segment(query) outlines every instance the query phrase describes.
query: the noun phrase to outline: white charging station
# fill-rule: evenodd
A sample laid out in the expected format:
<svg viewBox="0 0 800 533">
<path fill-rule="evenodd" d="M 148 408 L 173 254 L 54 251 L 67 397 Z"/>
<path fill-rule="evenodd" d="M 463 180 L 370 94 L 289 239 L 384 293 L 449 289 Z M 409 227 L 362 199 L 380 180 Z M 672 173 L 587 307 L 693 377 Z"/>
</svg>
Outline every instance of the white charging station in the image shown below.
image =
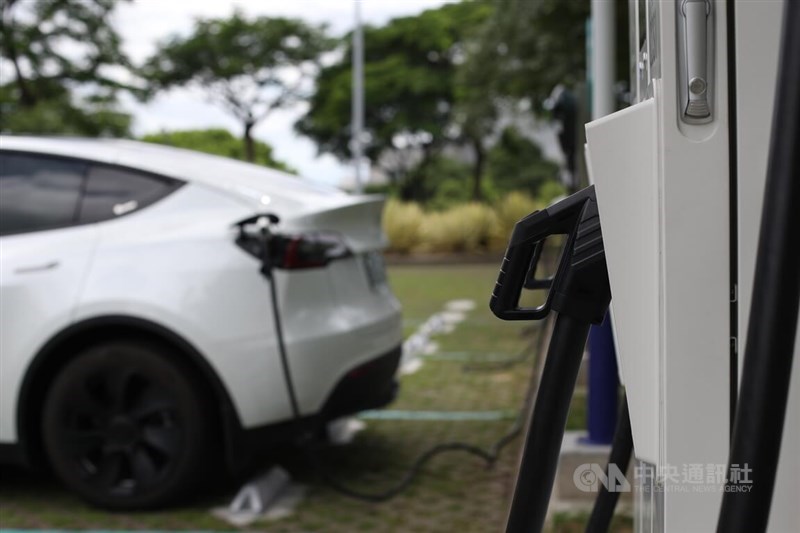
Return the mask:
<svg viewBox="0 0 800 533">
<path fill-rule="evenodd" d="M 619 367 L 628 398 L 636 462 L 635 523 L 638 532 L 714 531 L 719 513 L 728 458 L 732 408 L 740 375 L 751 296 L 773 110 L 784 1 L 630 0 L 631 72 L 635 105 L 586 125 L 588 168 L 596 189 L 608 265 Z M 796 345 L 790 397 L 769 527 L 774 532 L 796 531 L 800 526 L 800 359 Z"/>
</svg>

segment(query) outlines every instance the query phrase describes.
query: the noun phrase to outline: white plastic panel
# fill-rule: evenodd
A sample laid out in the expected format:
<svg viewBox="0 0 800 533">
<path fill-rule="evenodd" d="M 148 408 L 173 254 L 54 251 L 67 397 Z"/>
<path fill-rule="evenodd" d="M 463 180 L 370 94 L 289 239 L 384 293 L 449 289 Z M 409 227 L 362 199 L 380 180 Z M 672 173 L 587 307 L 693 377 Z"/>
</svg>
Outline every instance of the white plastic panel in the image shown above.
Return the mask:
<svg viewBox="0 0 800 533">
<path fill-rule="evenodd" d="M 676 45 L 676 9 L 672 2 L 660 2 L 661 18 L 662 79 L 655 84 L 659 129 L 661 236 L 662 329 L 661 392 L 661 463 L 679 472 L 693 464 L 724 465 L 728 460 L 730 376 L 730 213 L 729 209 L 730 187 L 729 163 L 726 4 L 722 1 L 712 1 L 710 7 L 714 11 L 713 48 L 716 52 L 710 98 L 713 121 L 706 124 L 689 125 L 679 120 Z M 680 476 L 676 479 L 665 479 L 664 530 L 668 532 L 710 531 L 715 529 L 722 495 L 722 483 L 705 487 L 706 492 L 698 492 Z"/>
<path fill-rule="evenodd" d="M 658 272 L 658 197 L 655 101 L 651 99 L 591 123 L 586 126 L 589 164 L 596 188 L 611 286 L 616 341 L 620 366 L 627 392 L 636 457 L 656 465 L 659 459 L 658 426 L 659 401 L 658 388 L 659 351 L 658 346 L 659 293 Z"/>
<path fill-rule="evenodd" d="M 730 329 L 729 168 L 727 106 L 727 52 L 724 2 L 714 1 L 713 49 L 717 52 L 713 67 L 712 121 L 706 124 L 685 124 L 679 119 L 676 51 L 676 7 L 674 1 L 653 4 L 660 13 L 657 37 L 660 41 L 662 78 L 652 80 L 653 98 L 587 125 L 588 153 L 596 186 L 610 275 L 618 346 L 628 394 L 636 457 L 660 467 L 655 483 L 665 491 L 653 518 L 653 531 L 709 531 L 715 528 L 722 492 L 722 483 L 697 490 L 681 473 L 693 465 L 725 465 L 728 457 L 730 370 Z"/>
</svg>

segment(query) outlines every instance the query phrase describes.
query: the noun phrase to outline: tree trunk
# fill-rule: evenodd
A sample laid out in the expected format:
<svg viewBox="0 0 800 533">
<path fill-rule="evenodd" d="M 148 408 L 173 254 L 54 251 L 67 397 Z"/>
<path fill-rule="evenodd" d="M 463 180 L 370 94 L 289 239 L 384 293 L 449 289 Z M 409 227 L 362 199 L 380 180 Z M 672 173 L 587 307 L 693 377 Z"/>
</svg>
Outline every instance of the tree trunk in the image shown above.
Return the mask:
<svg viewBox="0 0 800 533">
<path fill-rule="evenodd" d="M 430 198 L 425 194 L 423 180 L 424 170 L 431 161 L 433 149 L 431 144 L 423 144 L 420 148 L 422 153 L 420 162 L 413 169 L 405 172 L 399 187 L 400 200 L 405 201 L 411 201 L 423 203 L 427 202 Z"/>
<path fill-rule="evenodd" d="M 253 138 L 251 133 L 255 123 L 251 121 L 246 121 L 244 127 L 244 138 L 245 156 L 247 161 L 251 163 L 255 161 L 255 147 Z"/>
<path fill-rule="evenodd" d="M 29 87 L 26 80 L 22 75 L 18 60 L 15 55 L 12 59 L 12 63 L 15 69 L 16 75 L 16 84 L 20 92 L 20 102 L 23 107 L 32 107 L 36 105 L 37 99 Z"/>
<path fill-rule="evenodd" d="M 482 180 L 485 164 L 485 151 L 481 139 L 474 138 L 472 140 L 473 148 L 475 152 L 475 159 L 473 169 L 473 191 L 472 198 L 476 201 L 480 201 L 483 199 L 482 192 Z"/>
</svg>

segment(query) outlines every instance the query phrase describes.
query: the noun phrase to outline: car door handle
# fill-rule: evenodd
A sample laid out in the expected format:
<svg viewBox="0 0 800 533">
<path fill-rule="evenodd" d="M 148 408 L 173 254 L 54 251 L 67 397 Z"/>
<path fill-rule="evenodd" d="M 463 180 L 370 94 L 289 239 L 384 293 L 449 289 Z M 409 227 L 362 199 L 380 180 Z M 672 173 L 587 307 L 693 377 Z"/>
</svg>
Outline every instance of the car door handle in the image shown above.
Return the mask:
<svg viewBox="0 0 800 533">
<path fill-rule="evenodd" d="M 50 262 L 34 265 L 19 267 L 14 270 L 14 273 L 19 274 L 32 273 L 46 271 L 56 269 L 59 265 L 59 261 L 50 261 Z"/>
</svg>

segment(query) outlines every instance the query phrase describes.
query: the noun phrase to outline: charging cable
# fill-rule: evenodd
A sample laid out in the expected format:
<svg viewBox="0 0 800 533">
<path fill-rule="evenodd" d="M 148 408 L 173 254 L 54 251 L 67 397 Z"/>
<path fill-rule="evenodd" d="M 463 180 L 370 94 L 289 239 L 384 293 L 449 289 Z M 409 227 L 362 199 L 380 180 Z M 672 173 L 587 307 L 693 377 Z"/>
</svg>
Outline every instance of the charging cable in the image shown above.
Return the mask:
<svg viewBox="0 0 800 533">
<path fill-rule="evenodd" d="M 425 464 L 441 453 L 459 451 L 481 458 L 489 468 L 496 462 L 503 448 L 520 435 L 525 423 L 525 416 L 527 409 L 523 408 L 511 429 L 487 450 L 471 444 L 457 441 L 441 443 L 431 447 L 418 456 L 398 483 L 386 490 L 372 493 L 353 489 L 340 482 L 331 474 L 320 460 L 318 455 L 310 444 L 310 438 L 302 444 L 311 465 L 329 487 L 345 496 L 373 503 L 384 502 L 392 499 L 408 488 L 420 473 Z M 285 343 L 275 276 L 270 245 L 272 238 L 269 224 L 261 223 L 262 257 L 261 273 L 267 278 L 270 288 L 270 298 L 279 355 L 290 402 L 293 420 L 297 423 L 301 423 L 301 416 Z M 278 218 L 271 214 L 267 219 L 270 224 L 277 223 Z M 526 405 L 531 402 L 529 386 L 529 393 L 525 401 Z M 535 369 L 532 373 L 532 381 L 536 374 Z M 542 332 L 545 328 L 540 328 L 540 339 Z"/>
</svg>

